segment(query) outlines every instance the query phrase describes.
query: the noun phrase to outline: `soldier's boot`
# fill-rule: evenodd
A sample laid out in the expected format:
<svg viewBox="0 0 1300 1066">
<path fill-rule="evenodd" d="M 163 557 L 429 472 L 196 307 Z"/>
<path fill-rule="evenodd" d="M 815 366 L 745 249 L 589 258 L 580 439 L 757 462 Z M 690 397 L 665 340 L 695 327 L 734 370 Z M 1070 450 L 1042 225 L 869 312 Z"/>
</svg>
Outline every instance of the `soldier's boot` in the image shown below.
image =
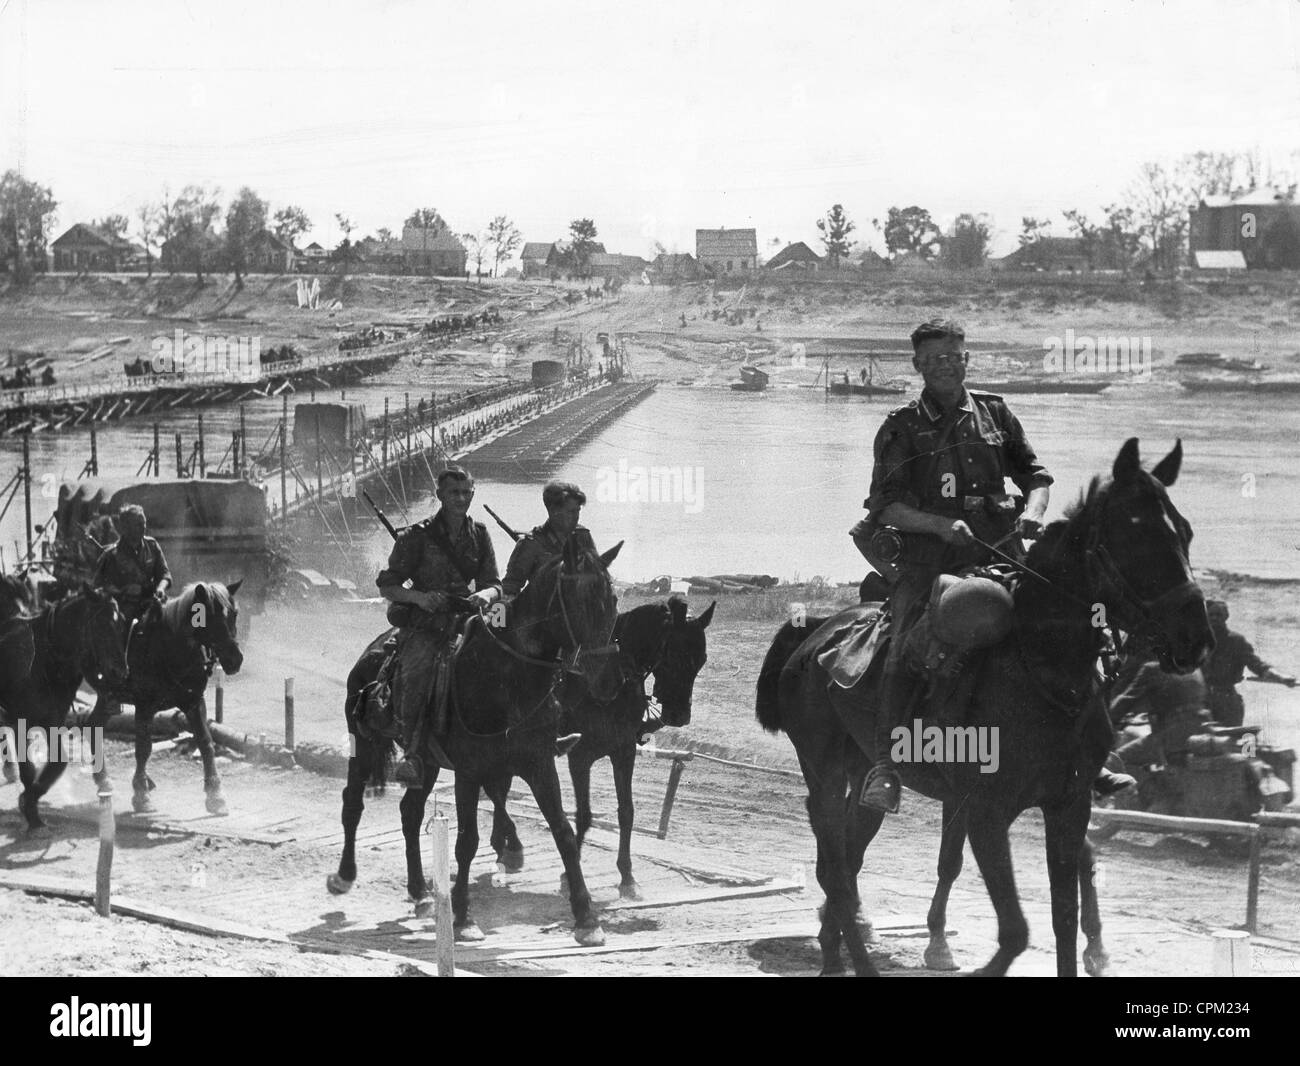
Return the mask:
<svg viewBox="0 0 1300 1066">
<path fill-rule="evenodd" d="M 419 715 L 413 712 L 405 705 L 402 709 L 402 738 L 403 756 L 394 769 L 394 780 L 408 789 L 421 787 L 424 780 L 424 772 L 423 761 L 418 752 L 423 736 Z"/>
<path fill-rule="evenodd" d="M 859 802 L 863 806 L 888 813 L 897 813 L 901 794 L 901 778 L 896 765 L 891 757 L 891 734 L 896 724 L 902 720 L 911 704 L 917 683 L 901 666 L 896 669 L 887 669 L 882 677 L 875 721 L 874 739 L 876 760 L 866 777 Z"/>
<path fill-rule="evenodd" d="M 1093 792 L 1102 797 L 1110 796 L 1136 785 L 1136 778 L 1126 773 L 1117 773 L 1105 768 L 1103 768 L 1093 783 Z"/>
</svg>

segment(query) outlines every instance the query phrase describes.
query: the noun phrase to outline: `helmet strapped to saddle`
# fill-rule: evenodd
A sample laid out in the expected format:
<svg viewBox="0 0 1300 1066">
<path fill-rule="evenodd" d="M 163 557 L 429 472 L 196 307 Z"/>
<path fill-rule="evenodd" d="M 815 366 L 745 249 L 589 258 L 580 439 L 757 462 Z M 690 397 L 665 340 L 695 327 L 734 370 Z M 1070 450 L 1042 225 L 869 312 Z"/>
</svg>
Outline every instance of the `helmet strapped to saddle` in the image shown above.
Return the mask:
<svg viewBox="0 0 1300 1066">
<path fill-rule="evenodd" d="M 930 602 L 931 623 L 935 637 L 963 651 L 988 647 L 999 642 L 1011 632 L 1014 619 L 1014 605 L 1011 593 L 1001 584 L 986 577 L 972 576 L 963 577 L 946 574 L 937 577 L 932 587 Z"/>
</svg>

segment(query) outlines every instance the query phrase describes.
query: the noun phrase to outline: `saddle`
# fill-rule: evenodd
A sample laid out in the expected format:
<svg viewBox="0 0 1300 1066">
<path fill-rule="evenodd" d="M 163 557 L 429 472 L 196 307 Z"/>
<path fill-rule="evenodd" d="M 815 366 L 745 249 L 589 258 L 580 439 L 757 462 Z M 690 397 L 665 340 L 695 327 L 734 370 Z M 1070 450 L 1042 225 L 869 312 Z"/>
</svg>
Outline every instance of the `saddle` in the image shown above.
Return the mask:
<svg viewBox="0 0 1300 1066">
<path fill-rule="evenodd" d="M 920 614 L 899 637 L 890 632 L 898 628 L 887 607 L 883 613 L 862 607 L 848 617 L 839 635 L 831 633 L 826 648 L 817 659 L 838 687 L 849 690 L 861 683 L 878 663 L 882 663 L 891 638 L 905 640 L 901 661 L 906 672 L 923 680 L 927 717 L 957 717 L 968 703 L 978 677 L 982 654 L 1010 634 L 1014 619 L 1009 573 L 981 566 L 956 575 L 942 574 L 935 579 Z"/>
</svg>

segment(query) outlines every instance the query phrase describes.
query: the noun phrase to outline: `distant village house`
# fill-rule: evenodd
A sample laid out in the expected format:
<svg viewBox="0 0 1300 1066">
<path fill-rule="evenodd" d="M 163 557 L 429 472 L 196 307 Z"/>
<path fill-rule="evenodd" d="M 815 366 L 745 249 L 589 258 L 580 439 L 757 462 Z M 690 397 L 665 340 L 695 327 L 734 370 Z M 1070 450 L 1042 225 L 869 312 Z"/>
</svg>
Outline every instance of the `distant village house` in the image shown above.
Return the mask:
<svg viewBox="0 0 1300 1066">
<path fill-rule="evenodd" d="M 752 271 L 757 268 L 757 241 L 755 229 L 717 230 L 696 229 L 696 258 L 701 270 L 709 275 L 722 276 Z"/>
<path fill-rule="evenodd" d="M 463 244 L 445 228 L 421 228 L 404 225 L 401 243 L 403 260 L 408 271 L 443 276 L 464 276 L 468 254 Z"/>
<path fill-rule="evenodd" d="M 53 268 L 57 271 L 77 271 L 116 272 L 132 268 L 138 259 L 143 259 L 146 250 L 122 237 L 115 237 L 91 225 L 78 223 L 52 242 Z"/>
<path fill-rule="evenodd" d="M 765 268 L 770 271 L 817 271 L 822 265 L 822 260 L 805 242 L 796 242 L 788 245 L 774 256 L 765 264 Z"/>
<path fill-rule="evenodd" d="M 1208 196 L 1190 211 L 1189 248 L 1195 263 L 1199 252 L 1241 252 L 1247 266 L 1254 269 L 1300 269 L 1300 206 L 1290 200 L 1287 195 L 1276 190 L 1261 189 L 1235 197 Z"/>
</svg>

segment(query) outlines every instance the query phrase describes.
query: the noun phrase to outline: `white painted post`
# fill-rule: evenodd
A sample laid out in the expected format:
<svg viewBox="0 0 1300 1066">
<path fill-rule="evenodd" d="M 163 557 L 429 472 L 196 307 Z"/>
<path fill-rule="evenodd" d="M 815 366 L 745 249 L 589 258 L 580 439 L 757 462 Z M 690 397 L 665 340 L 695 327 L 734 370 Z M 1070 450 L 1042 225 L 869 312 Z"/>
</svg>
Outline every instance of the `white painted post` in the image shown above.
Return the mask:
<svg viewBox="0 0 1300 1066">
<path fill-rule="evenodd" d="M 1240 930 L 1217 930 L 1212 934 L 1213 946 L 1213 975 L 1217 977 L 1251 977 L 1251 955 L 1250 934 Z"/>
<path fill-rule="evenodd" d="M 111 917 L 111 871 L 115 839 L 115 821 L 111 786 L 98 791 L 99 805 L 99 850 L 96 877 L 95 904 L 96 911 L 102 916 Z"/>
<path fill-rule="evenodd" d="M 450 895 L 450 850 L 448 817 L 443 814 L 436 814 L 432 820 L 432 869 L 435 898 L 435 920 L 436 954 L 439 977 L 454 977 L 454 934 L 452 926 L 452 911 Z"/>
</svg>

